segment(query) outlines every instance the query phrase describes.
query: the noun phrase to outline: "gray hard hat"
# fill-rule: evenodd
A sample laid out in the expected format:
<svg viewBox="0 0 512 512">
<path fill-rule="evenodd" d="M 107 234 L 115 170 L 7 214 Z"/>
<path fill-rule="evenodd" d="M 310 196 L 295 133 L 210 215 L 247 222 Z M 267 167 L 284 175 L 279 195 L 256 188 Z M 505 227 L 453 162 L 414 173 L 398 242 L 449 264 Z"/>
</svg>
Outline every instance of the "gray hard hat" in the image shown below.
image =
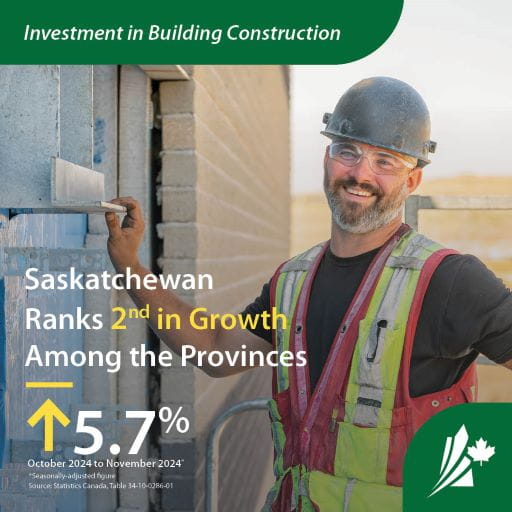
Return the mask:
<svg viewBox="0 0 512 512">
<path fill-rule="evenodd" d="M 405 82 L 389 77 L 371 77 L 363 80 L 350 87 L 339 100 L 332 114 L 326 113 L 323 120 L 327 127 L 321 133 L 331 138 L 346 138 L 395 151 L 418 159 L 418 165 L 422 167 L 431 162 L 427 155 L 435 151 L 436 143 L 430 140 L 430 118 L 428 109 L 424 101 L 417 91 Z"/>
</svg>

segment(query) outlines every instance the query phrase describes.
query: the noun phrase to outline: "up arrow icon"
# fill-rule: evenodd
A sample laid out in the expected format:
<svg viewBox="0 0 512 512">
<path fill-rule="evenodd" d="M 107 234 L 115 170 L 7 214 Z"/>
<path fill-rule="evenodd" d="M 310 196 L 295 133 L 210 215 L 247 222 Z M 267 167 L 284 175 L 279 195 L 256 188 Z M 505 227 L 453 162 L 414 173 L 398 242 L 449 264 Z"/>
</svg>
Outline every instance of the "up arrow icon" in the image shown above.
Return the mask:
<svg viewBox="0 0 512 512">
<path fill-rule="evenodd" d="M 26 422 L 32 427 L 33 427 L 37 424 L 44 418 L 44 451 L 48 452 L 52 452 L 54 448 L 54 444 L 53 440 L 54 434 L 54 419 L 58 421 L 61 425 L 65 427 L 70 423 L 70 419 L 63 413 L 51 399 L 47 399 Z"/>
</svg>

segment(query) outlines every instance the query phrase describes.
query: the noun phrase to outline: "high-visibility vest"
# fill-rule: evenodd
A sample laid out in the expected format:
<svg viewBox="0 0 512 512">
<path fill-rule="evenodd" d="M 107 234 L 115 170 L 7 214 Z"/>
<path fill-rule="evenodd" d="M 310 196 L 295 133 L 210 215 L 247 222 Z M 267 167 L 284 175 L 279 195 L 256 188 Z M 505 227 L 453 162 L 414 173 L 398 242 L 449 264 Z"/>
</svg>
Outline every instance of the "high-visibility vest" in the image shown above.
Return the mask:
<svg viewBox="0 0 512 512">
<path fill-rule="evenodd" d="M 405 453 L 414 433 L 429 418 L 444 408 L 476 399 L 476 379 L 475 364 L 470 365 L 459 380 L 448 389 L 414 398 L 409 395 L 409 376 L 412 347 L 418 320 L 426 290 L 435 269 L 446 256 L 454 253 L 403 225 L 381 249 L 370 265 L 339 327 L 315 390 L 311 390 L 307 366 L 277 366 L 273 378 L 273 398 L 269 404 L 275 450 L 274 470 L 276 481 L 268 496 L 264 510 L 276 512 L 294 511 L 395 512 L 402 510 L 402 470 Z M 328 246 L 328 242 L 313 248 L 283 264 L 274 275 L 271 285 L 271 305 L 290 319 L 273 333 L 276 351 L 306 352 L 306 319 L 310 292 L 317 268 Z"/>
</svg>

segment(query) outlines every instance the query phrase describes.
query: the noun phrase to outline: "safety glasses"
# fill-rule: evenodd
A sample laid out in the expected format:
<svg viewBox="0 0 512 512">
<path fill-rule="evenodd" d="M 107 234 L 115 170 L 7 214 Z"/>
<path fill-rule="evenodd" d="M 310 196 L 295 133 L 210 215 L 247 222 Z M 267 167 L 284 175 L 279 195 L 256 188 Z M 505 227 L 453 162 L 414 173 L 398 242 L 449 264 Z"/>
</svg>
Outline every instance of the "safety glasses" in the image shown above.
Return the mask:
<svg viewBox="0 0 512 512">
<path fill-rule="evenodd" d="M 399 157 L 380 149 L 372 150 L 367 150 L 362 148 L 357 144 L 346 142 L 333 142 L 329 147 L 329 157 L 348 167 L 353 167 L 359 164 L 364 156 L 366 157 L 373 172 L 380 175 L 396 175 L 405 169 L 413 169 L 415 165 Z"/>
</svg>

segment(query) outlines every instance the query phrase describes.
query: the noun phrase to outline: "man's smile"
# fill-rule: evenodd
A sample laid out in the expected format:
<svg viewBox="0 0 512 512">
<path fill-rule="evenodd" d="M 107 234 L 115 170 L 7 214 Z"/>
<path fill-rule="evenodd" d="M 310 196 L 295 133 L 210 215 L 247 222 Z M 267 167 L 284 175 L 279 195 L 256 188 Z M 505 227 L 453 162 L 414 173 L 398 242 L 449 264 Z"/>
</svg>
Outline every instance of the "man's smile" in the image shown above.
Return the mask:
<svg viewBox="0 0 512 512">
<path fill-rule="evenodd" d="M 375 195 L 371 192 L 358 187 L 342 185 L 339 189 L 343 189 L 344 193 L 350 200 L 360 202 L 368 202 L 369 199 Z"/>
</svg>

